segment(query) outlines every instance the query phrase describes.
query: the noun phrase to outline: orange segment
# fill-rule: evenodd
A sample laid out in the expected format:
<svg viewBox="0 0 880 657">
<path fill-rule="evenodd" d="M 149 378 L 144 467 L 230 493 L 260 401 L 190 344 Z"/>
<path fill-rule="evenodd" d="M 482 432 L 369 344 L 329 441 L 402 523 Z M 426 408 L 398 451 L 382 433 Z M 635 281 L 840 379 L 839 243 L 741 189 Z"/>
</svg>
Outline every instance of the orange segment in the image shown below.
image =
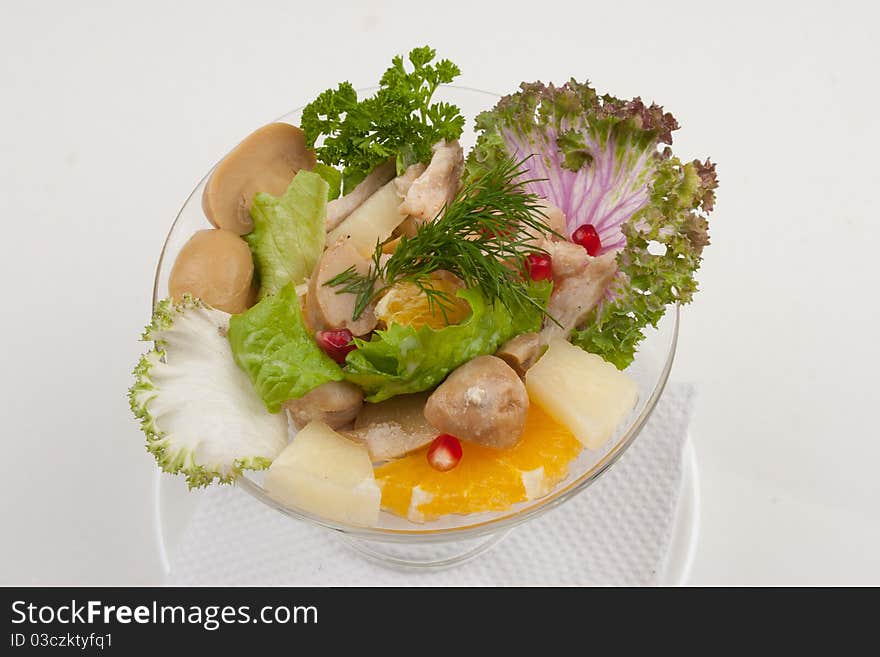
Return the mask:
<svg viewBox="0 0 880 657">
<path fill-rule="evenodd" d="M 396 282 L 379 301 L 375 310 L 376 316 L 387 325 L 393 323 L 418 329 L 426 325 L 437 330 L 448 325 L 460 323 L 470 315 L 470 306 L 466 301 L 454 295 L 462 286 L 459 280 L 446 273 L 436 272 L 432 276 L 431 287 L 440 292 L 446 293 L 449 307 L 445 308 L 445 314 L 436 302 L 432 305 L 429 301 L 428 296 L 415 284 L 408 282 Z"/>
<path fill-rule="evenodd" d="M 463 455 L 458 467 L 446 472 L 437 471 L 427 463 L 425 448 L 375 469 L 376 480 L 382 490 L 382 506 L 388 511 L 417 522 L 432 519 L 447 514 L 462 514 L 505 510 L 513 504 L 545 494 L 568 474 L 569 463 L 581 452 L 582 445 L 566 428 L 552 420 L 537 405 L 531 405 L 523 437 L 515 447 L 503 450 L 496 450 L 462 441 Z"/>
<path fill-rule="evenodd" d="M 500 459 L 522 471 L 530 471 L 543 466 L 545 475 L 556 483 L 568 475 L 568 465 L 580 452 L 583 446 L 565 426 L 552 419 L 536 404 L 530 404 L 523 439 L 511 449 L 496 451 Z"/>
</svg>

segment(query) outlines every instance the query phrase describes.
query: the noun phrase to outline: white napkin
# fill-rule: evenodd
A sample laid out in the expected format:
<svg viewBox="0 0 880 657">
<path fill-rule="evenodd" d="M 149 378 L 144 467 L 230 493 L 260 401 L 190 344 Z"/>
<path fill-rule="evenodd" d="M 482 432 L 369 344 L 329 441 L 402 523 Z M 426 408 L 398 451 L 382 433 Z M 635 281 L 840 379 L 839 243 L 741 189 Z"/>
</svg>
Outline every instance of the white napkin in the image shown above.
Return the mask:
<svg viewBox="0 0 880 657">
<path fill-rule="evenodd" d="M 683 453 L 694 395 L 692 385 L 669 385 L 642 433 L 622 458 L 588 489 L 556 509 L 513 529 L 503 541 L 475 560 L 442 570 L 397 570 L 370 561 L 357 554 L 333 532 L 286 517 L 233 487 L 215 487 L 206 491 L 177 548 L 170 553 L 169 585 L 444 585 L 479 586 L 488 585 L 656 585 L 661 581 L 671 540 L 677 502 L 682 488 Z"/>
</svg>

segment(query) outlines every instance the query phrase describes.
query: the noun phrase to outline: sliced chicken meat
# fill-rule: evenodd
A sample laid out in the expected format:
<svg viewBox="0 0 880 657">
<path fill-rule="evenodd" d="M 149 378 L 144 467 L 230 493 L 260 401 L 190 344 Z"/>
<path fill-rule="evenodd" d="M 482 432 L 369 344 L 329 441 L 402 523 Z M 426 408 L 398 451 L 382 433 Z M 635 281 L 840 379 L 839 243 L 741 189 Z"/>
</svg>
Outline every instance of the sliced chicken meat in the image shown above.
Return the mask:
<svg viewBox="0 0 880 657">
<path fill-rule="evenodd" d="M 400 210 L 402 214 L 406 214 L 404 207 L 405 200 L 414 182 L 425 172 L 426 168 L 424 164 L 419 163 L 410 166 L 403 174 L 395 179 L 394 184 L 401 201 Z M 421 221 L 409 216 L 395 229 L 395 234 L 399 236 L 404 235 L 412 238 L 416 233 Z M 396 240 L 394 244 L 396 248 Z"/>
<path fill-rule="evenodd" d="M 541 221 L 558 235 L 550 234 L 542 234 L 534 235 L 525 242 L 528 244 L 547 249 L 546 242 L 555 242 L 568 239 L 568 230 L 565 215 L 561 209 L 542 200 L 541 205 L 541 213 L 538 217 Z"/>
<path fill-rule="evenodd" d="M 567 338 L 573 329 L 583 322 L 591 310 L 599 303 L 617 272 L 616 252 L 610 252 L 595 258 L 587 256 L 588 262 L 579 272 L 556 281 L 554 289 L 547 306 L 547 311 L 556 321 L 546 318 L 539 336 L 541 345 L 545 346 L 555 338 Z"/>
<path fill-rule="evenodd" d="M 582 246 L 566 241 L 547 241 L 541 246 L 547 251 L 551 258 L 554 279 L 561 279 L 579 275 L 593 259 Z"/>
<path fill-rule="evenodd" d="M 384 185 L 394 178 L 396 170 L 395 160 L 391 158 L 378 166 L 371 172 L 349 193 L 328 203 L 325 224 L 326 232 L 332 231 L 359 206 Z"/>
<path fill-rule="evenodd" d="M 462 148 L 457 140 L 449 142 L 445 141 L 439 142 L 433 146 L 433 153 L 431 161 L 423 173 L 411 185 L 400 207 L 402 213 L 407 214 L 416 222 L 421 223 L 433 220 L 455 196 L 459 189 L 464 160 Z"/>
<path fill-rule="evenodd" d="M 397 192 L 401 199 L 405 199 L 414 182 L 425 172 L 426 166 L 420 162 L 409 166 L 403 174 L 394 178 L 394 185 Z"/>
</svg>

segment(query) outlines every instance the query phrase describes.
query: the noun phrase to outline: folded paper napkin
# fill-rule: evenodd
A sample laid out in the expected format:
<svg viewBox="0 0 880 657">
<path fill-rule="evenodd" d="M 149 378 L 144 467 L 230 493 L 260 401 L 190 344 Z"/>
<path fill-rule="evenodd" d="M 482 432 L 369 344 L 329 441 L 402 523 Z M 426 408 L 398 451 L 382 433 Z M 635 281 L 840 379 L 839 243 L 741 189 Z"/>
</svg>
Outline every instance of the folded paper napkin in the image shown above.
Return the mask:
<svg viewBox="0 0 880 657">
<path fill-rule="evenodd" d="M 507 537 L 488 552 L 471 561 L 444 570 L 396 570 L 368 560 L 356 553 L 334 532 L 294 520 L 266 506 L 234 487 L 215 487 L 205 492 L 178 546 L 170 548 L 168 584 L 187 585 L 463 585 L 655 585 L 661 583 L 672 535 L 678 500 L 682 488 L 683 452 L 692 405 L 692 386 L 669 385 L 640 436 L 620 460 L 584 492 L 559 507 L 513 529 Z"/>
</svg>

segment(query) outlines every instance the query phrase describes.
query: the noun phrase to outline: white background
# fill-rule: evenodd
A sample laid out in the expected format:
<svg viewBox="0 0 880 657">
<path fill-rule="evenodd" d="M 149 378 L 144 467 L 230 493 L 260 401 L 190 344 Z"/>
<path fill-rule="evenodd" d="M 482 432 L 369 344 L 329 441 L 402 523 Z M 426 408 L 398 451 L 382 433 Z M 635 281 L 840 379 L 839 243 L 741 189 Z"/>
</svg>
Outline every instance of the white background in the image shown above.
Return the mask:
<svg viewBox="0 0 880 657">
<path fill-rule="evenodd" d="M 188 193 L 215 160 L 251 130 L 345 78 L 357 87 L 372 85 L 393 54 L 427 42 L 462 66 L 461 84 L 506 94 L 522 80 L 590 79 L 601 91 L 659 101 L 680 120 L 674 149 L 684 158 L 711 156 L 718 164 L 720 187 L 696 303 L 686 309 L 673 379 L 697 382 L 699 397 L 693 427 L 703 489 L 701 532 L 691 581 L 696 584 L 777 584 L 880 583 L 880 461 L 877 282 L 880 103 L 875 3 L 833 3 L 585 2 L 267 2 L 29 3 L 0 1 L 0 188 L 2 307 L 0 326 L 0 528 L 0 583 L 152 583 L 161 577 L 152 524 L 152 463 L 126 404 L 131 369 L 143 347 L 136 339 L 148 316 L 153 272 L 166 230 Z"/>
</svg>

